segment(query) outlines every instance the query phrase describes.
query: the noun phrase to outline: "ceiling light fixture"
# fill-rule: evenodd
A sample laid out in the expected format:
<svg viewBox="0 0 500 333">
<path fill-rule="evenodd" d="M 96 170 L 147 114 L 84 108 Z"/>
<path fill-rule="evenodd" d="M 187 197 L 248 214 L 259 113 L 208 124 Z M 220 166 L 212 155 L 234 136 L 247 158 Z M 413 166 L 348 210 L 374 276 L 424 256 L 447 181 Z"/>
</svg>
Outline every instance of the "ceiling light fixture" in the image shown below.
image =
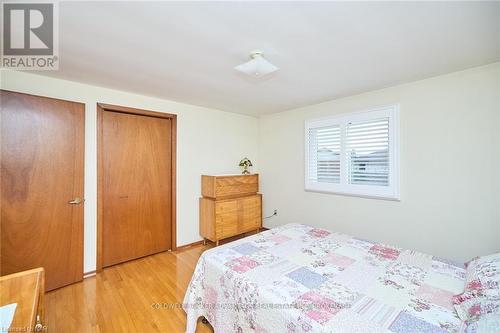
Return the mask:
<svg viewBox="0 0 500 333">
<path fill-rule="evenodd" d="M 262 51 L 253 51 L 250 55 L 251 60 L 233 68 L 236 70 L 253 77 L 262 77 L 278 70 L 279 68 L 272 64 L 267 60 L 263 56 Z"/>
</svg>

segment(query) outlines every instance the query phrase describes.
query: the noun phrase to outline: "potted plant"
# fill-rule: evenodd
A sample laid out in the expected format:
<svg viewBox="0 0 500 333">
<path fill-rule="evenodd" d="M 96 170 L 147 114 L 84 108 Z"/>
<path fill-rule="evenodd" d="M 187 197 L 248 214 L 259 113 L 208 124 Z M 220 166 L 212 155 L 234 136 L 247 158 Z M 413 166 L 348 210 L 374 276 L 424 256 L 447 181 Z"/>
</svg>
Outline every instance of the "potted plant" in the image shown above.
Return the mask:
<svg viewBox="0 0 500 333">
<path fill-rule="evenodd" d="M 249 170 L 248 169 L 253 166 L 251 161 L 246 157 L 242 159 L 239 164 L 240 167 L 243 168 L 242 174 L 250 174 Z"/>
</svg>

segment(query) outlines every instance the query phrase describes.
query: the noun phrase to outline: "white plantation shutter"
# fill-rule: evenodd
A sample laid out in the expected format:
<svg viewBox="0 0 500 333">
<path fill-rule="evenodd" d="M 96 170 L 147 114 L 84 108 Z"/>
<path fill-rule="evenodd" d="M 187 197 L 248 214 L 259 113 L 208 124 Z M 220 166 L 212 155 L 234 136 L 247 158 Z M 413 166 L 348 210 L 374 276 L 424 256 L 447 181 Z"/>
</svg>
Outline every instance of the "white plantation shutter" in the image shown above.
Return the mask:
<svg viewBox="0 0 500 333">
<path fill-rule="evenodd" d="M 306 155 L 306 173 L 305 186 L 306 190 L 391 199 L 399 199 L 399 114 L 397 106 L 389 106 L 368 111 L 342 115 L 320 119 L 306 121 L 305 127 Z"/>
<path fill-rule="evenodd" d="M 311 128 L 308 135 L 310 155 L 308 169 L 309 167 L 309 179 L 313 181 L 331 183 L 340 183 L 340 126 L 336 125 L 319 128 Z"/>
<path fill-rule="evenodd" d="M 389 186 L 389 173 L 390 169 L 389 160 L 389 118 L 383 118 L 357 122 L 351 122 L 347 124 L 346 143 L 346 150 L 348 165 L 348 184 L 356 184 L 380 186 Z"/>
</svg>

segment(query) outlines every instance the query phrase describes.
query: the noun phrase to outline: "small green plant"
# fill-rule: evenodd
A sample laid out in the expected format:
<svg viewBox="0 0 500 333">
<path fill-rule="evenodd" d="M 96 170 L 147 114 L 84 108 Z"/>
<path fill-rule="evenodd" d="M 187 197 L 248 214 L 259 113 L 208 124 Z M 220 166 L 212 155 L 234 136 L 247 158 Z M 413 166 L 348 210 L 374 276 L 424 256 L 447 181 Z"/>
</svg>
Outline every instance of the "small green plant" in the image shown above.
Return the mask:
<svg viewBox="0 0 500 333">
<path fill-rule="evenodd" d="M 243 168 L 242 174 L 250 174 L 248 168 L 253 166 L 251 161 L 246 157 L 239 162 L 239 166 Z"/>
</svg>

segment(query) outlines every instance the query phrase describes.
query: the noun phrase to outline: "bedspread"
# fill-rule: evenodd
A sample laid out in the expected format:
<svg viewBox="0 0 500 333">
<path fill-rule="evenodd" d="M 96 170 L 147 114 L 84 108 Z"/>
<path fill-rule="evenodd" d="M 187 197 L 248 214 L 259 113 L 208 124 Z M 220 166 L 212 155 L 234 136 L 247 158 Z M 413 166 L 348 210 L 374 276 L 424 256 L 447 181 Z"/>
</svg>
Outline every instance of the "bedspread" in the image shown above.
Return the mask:
<svg viewBox="0 0 500 333">
<path fill-rule="evenodd" d="M 187 314 L 187 333 L 195 332 L 197 318 L 204 315 L 217 332 L 269 332 L 405 332 L 459 332 L 465 329 L 463 322 L 457 317 L 452 304 L 452 296 L 464 290 L 465 266 L 425 254 L 373 242 L 301 224 L 289 224 L 208 250 L 200 257 L 185 296 L 183 307 Z"/>
</svg>

